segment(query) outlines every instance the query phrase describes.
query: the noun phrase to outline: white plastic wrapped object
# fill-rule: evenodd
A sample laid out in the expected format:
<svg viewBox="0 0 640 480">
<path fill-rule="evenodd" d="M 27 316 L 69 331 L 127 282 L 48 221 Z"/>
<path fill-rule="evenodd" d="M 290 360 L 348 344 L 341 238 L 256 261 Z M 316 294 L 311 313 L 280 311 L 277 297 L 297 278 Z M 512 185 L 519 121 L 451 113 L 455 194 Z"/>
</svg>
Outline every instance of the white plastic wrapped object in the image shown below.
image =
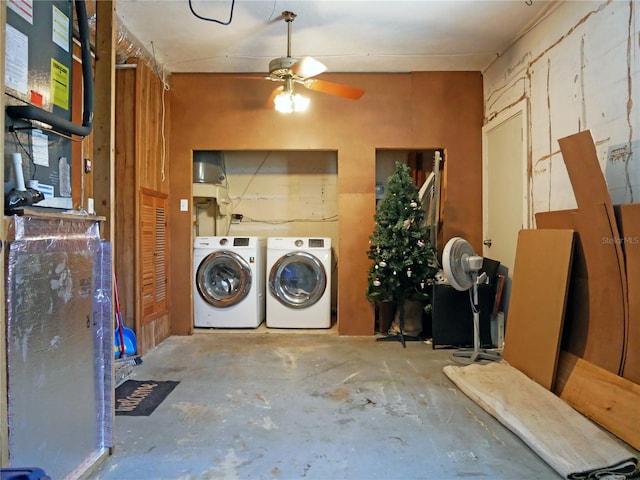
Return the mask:
<svg viewBox="0 0 640 480">
<path fill-rule="evenodd" d="M 20 153 L 11 153 L 15 179 L 15 189 L 19 191 L 26 191 L 25 181 L 24 180 L 24 175 L 22 167 L 22 158 Z"/>
</svg>

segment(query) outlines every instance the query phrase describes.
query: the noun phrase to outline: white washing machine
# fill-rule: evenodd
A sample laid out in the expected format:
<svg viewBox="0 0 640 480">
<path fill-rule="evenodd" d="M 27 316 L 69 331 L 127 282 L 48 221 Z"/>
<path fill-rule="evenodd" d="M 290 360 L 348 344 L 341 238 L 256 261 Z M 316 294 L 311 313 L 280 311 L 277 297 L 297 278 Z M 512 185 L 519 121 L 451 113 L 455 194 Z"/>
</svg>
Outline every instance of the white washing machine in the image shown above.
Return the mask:
<svg viewBox="0 0 640 480">
<path fill-rule="evenodd" d="M 266 239 L 259 237 L 212 237 L 196 237 L 194 243 L 194 290 L 193 294 L 194 312 L 194 327 L 233 328 L 257 328 L 265 319 L 265 283 Z"/>
<path fill-rule="evenodd" d="M 274 328 L 329 328 L 331 324 L 331 265 L 332 255 L 330 238 L 273 237 L 267 240 L 267 268 L 268 281 L 266 307 L 266 326 Z"/>
</svg>

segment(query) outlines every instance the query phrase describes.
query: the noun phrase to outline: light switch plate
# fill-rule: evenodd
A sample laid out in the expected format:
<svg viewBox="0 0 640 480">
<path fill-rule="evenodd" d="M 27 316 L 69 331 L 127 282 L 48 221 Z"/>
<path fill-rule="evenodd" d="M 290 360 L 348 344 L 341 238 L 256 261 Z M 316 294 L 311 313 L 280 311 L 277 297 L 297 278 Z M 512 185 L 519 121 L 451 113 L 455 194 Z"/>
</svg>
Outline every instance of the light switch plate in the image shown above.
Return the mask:
<svg viewBox="0 0 640 480">
<path fill-rule="evenodd" d="M 188 211 L 188 199 L 180 199 L 180 211 Z"/>
</svg>

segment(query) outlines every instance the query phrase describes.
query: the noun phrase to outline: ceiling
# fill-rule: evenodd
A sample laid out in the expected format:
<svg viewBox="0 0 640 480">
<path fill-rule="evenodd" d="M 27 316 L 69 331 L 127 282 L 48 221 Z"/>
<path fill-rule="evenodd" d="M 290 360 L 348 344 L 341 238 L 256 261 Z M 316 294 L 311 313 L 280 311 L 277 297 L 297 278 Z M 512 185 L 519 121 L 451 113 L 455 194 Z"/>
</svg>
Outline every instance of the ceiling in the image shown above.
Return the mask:
<svg viewBox="0 0 640 480">
<path fill-rule="evenodd" d="M 325 64 L 328 72 L 401 72 L 443 70 L 467 70 L 482 71 L 520 36 L 534 26 L 557 2 L 538 0 L 416 0 L 410 1 L 264 0 L 175 0 L 116 0 L 116 11 L 124 33 L 168 72 L 195 72 L 254 73 L 267 72 L 269 60 L 287 55 L 287 25 L 280 13 L 289 10 L 297 15 L 292 24 L 291 53 L 293 57 L 311 56 Z M 196 15 L 217 20 L 228 25 L 200 19 Z"/>
</svg>

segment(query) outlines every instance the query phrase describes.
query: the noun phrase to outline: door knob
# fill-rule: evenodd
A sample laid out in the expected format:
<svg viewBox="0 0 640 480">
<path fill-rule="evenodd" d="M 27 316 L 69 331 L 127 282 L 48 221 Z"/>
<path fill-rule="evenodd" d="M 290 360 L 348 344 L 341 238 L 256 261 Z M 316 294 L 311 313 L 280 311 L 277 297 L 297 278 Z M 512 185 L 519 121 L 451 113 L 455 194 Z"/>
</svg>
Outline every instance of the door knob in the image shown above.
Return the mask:
<svg viewBox="0 0 640 480">
<path fill-rule="evenodd" d="M 488 246 L 486 247 L 491 247 L 492 245 L 492 241 L 491 239 L 487 239 L 483 241 L 483 245 Z"/>
</svg>

